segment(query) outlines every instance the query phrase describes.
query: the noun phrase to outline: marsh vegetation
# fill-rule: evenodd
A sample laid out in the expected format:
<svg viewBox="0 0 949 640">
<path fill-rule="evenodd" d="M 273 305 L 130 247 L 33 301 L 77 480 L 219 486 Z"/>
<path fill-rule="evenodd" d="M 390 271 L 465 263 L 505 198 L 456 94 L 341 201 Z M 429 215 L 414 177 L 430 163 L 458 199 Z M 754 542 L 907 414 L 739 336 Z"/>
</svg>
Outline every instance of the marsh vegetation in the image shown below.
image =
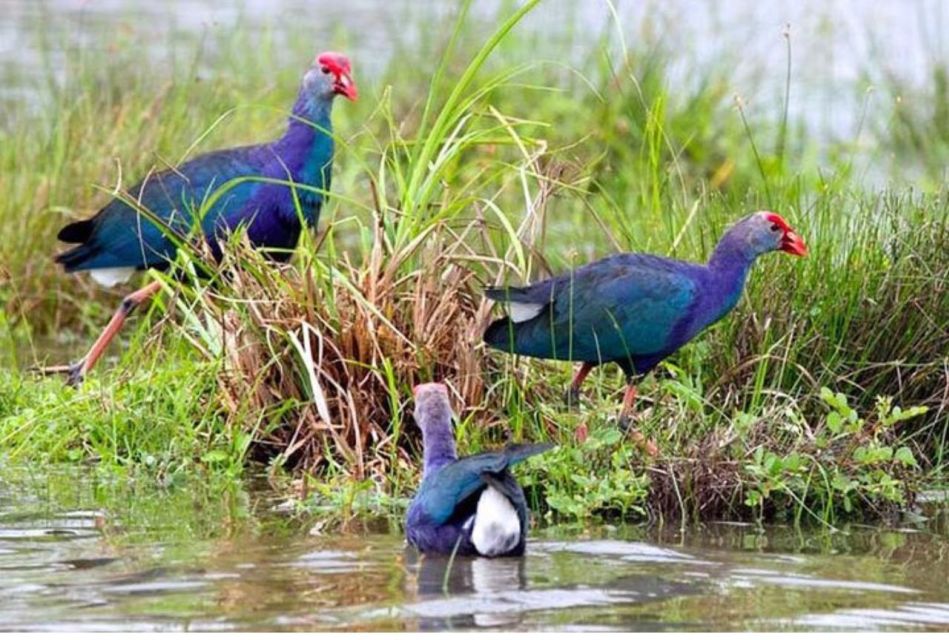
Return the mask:
<svg viewBox="0 0 949 640">
<path fill-rule="evenodd" d="M 133 26 L 65 61 L 63 77 L 3 69 L 3 82 L 29 88 L 29 100 L 9 102 L 0 121 L 0 444 L 6 458 L 34 463 L 90 462 L 107 469 L 135 468 L 168 480 L 200 469 L 240 476 L 249 464 L 264 464 L 307 509 L 333 520 L 367 512 L 397 514 L 418 477 L 419 436 L 407 410 L 413 384 L 440 378 L 453 388 L 461 451 L 476 451 L 511 440 L 553 441 L 560 447 L 522 471 L 537 516 L 550 521 L 732 517 L 836 523 L 848 519 L 900 518 L 922 487 L 944 483 L 949 414 L 949 205 L 944 185 L 948 163 L 944 60 L 932 59 L 932 79 L 920 84 L 878 74 L 868 58 L 864 77 L 876 79 L 876 99 L 864 103 L 851 138 L 826 139 L 798 105 L 795 36 L 774 25 L 773 43 L 787 51 L 783 65 L 759 70 L 779 92 L 736 95 L 728 59 L 695 61 L 683 83 L 680 53 L 644 27 L 630 38 L 610 10 L 598 31 L 521 24 L 546 8 L 529 2 L 488 13 L 465 5 L 450 15 L 425 17 L 439 26 L 371 63 L 350 50 L 363 99 L 335 114 L 334 186 L 317 233 L 306 237 L 289 266 L 268 264 L 236 238 L 218 271 L 200 247 L 180 252 L 176 278 L 152 272 L 167 285 L 157 301 L 137 317 L 122 349 L 78 391 L 28 373 L 27 366 L 77 355 L 111 312 L 119 295 L 57 271 L 51 259 L 57 227 L 93 212 L 134 178 L 206 149 L 266 139 L 280 127 L 314 43 L 302 27 L 220 29 L 203 38 L 170 39 L 143 65 Z M 595 374 L 580 410 L 569 410 L 561 399 L 571 374 L 567 364 L 529 362 L 486 351 L 479 337 L 492 312 L 481 293 L 484 286 L 531 281 L 616 251 L 649 251 L 703 262 L 726 226 L 747 211 L 780 211 L 807 240 L 812 255 L 805 261 L 761 260 L 736 311 L 644 380 L 637 428 L 659 444 L 663 457 L 646 459 L 613 421 L 623 377 L 608 366 Z M 350 48 L 350 37 L 341 33 L 319 47 Z M 590 437 L 577 443 L 573 432 L 582 422 Z M 858 94 L 869 86 L 862 79 L 845 89 Z M 204 271 L 228 275 L 207 280 L 192 275 Z"/>
</svg>

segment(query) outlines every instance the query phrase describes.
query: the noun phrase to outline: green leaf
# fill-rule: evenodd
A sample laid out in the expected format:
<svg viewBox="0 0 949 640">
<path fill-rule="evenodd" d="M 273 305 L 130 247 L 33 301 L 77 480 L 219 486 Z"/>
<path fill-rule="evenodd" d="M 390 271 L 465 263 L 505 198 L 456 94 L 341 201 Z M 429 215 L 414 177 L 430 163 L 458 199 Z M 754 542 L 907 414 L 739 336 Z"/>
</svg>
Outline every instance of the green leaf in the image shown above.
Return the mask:
<svg viewBox="0 0 949 640">
<path fill-rule="evenodd" d="M 836 471 L 831 482 L 832 487 L 836 490 L 845 494 L 855 488 L 859 484 L 844 474 Z"/>
<path fill-rule="evenodd" d="M 831 411 L 827 416 L 826 422 L 828 427 L 833 433 L 838 434 L 840 433 L 843 421 L 841 415 L 835 411 Z"/>
<path fill-rule="evenodd" d="M 622 437 L 621 432 L 617 429 L 609 429 L 599 434 L 598 440 L 601 444 L 607 446 L 612 446 L 618 443 Z"/>
<path fill-rule="evenodd" d="M 773 454 L 769 453 L 765 463 L 765 468 L 769 475 L 778 475 L 782 469 L 782 460 Z"/>
<path fill-rule="evenodd" d="M 230 455 L 227 452 L 219 449 L 215 449 L 202 455 L 201 460 L 206 463 L 212 464 L 226 461 Z"/>
<path fill-rule="evenodd" d="M 783 467 L 790 472 L 795 473 L 802 469 L 804 465 L 804 459 L 799 453 L 792 453 L 784 457 L 783 463 Z"/>
<path fill-rule="evenodd" d="M 915 467 L 917 466 L 917 462 L 910 448 L 906 446 L 903 446 L 896 450 L 893 458 L 905 466 Z"/>
</svg>

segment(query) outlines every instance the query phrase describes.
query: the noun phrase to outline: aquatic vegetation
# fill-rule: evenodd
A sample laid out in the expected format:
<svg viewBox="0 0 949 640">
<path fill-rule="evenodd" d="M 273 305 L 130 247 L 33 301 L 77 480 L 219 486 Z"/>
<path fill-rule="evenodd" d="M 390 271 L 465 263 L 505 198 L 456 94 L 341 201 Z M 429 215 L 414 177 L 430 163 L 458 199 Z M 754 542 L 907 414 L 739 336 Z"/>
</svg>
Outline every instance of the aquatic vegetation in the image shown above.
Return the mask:
<svg viewBox="0 0 949 640">
<path fill-rule="evenodd" d="M 944 191 L 873 190 L 857 183 L 848 164 L 815 162 L 803 123 L 785 127 L 752 110 L 735 111 L 722 68 L 705 70 L 706 80 L 683 95 L 663 79 L 674 56 L 659 46 L 620 51 L 604 40 L 563 66 L 538 63 L 534 41 L 520 35 L 517 23 L 532 3 L 487 29 L 472 18 L 459 20 L 437 56 L 423 49 L 402 52 L 352 109 L 339 114 L 333 194 L 316 235 L 305 235 L 291 264 L 270 265 L 236 236 L 225 249 L 221 273 L 211 282 L 195 276 L 210 262 L 200 251 L 182 250 L 176 258 L 184 282 L 169 281 L 114 369 L 98 373 L 78 392 L 10 370 L 0 376 L 0 444 L 14 459 L 85 460 L 166 470 L 200 467 L 236 474 L 247 461 L 260 461 L 305 477 L 299 504 L 316 512 L 390 513 L 415 485 L 420 436 L 405 401 L 415 383 L 444 379 L 453 391 L 460 453 L 476 452 L 511 440 L 554 441 L 559 449 L 524 466 L 527 502 L 550 519 L 743 516 L 832 520 L 886 515 L 946 469 L 949 314 L 949 204 Z M 151 75 L 131 73 L 120 86 L 111 77 L 127 54 L 75 69 L 76 98 L 53 100 L 49 111 L 1 133 L 0 166 L 8 196 L 0 204 L 0 305 L 11 362 L 29 363 L 34 355 L 21 345 L 52 331 L 91 334 L 114 306 L 115 296 L 62 277 L 49 259 L 49 244 L 64 216 L 91 212 L 105 197 L 88 193 L 88 184 L 116 184 L 113 156 L 123 158 L 122 173 L 145 174 L 156 153 L 257 139 L 286 115 L 272 111 L 297 87 L 292 68 L 270 79 L 266 47 L 235 47 L 196 105 L 188 67 L 171 65 L 163 88 Z M 577 411 L 562 402 L 570 367 L 491 354 L 479 340 L 492 312 L 481 294 L 487 285 L 536 281 L 618 250 L 647 251 L 700 262 L 739 213 L 761 209 L 781 212 L 807 240 L 811 255 L 805 262 L 761 264 L 734 312 L 663 364 L 640 387 L 642 407 L 635 426 L 664 452 L 659 461 L 646 461 L 612 421 L 623 381 L 610 369 L 591 374 L 590 395 Z M 782 136 L 787 140 L 779 155 L 769 142 Z M 572 434 L 581 424 L 588 438 L 578 443 Z M 893 415 L 894 406 L 927 408 Z M 305 60 L 313 43 L 295 44 Z"/>
<path fill-rule="evenodd" d="M 832 522 L 856 510 L 888 509 L 894 505 L 905 505 L 920 479 L 920 468 L 912 449 L 897 433 L 897 426 L 927 412 L 926 406 L 916 406 L 902 409 L 886 397 L 878 397 L 872 420 L 860 418 L 845 396 L 822 386 L 819 396 L 830 408 L 823 423 L 812 433 L 808 444 L 795 447 L 790 453 L 779 455 L 763 447 L 755 448 L 752 461 L 744 466 L 750 481 L 745 497 L 746 506 L 758 508 L 761 517 L 766 501 L 771 509 L 783 509 L 794 513 L 794 519 L 799 522 L 806 511 L 822 520 Z M 786 503 L 782 506 L 773 494 L 783 494 Z"/>
</svg>

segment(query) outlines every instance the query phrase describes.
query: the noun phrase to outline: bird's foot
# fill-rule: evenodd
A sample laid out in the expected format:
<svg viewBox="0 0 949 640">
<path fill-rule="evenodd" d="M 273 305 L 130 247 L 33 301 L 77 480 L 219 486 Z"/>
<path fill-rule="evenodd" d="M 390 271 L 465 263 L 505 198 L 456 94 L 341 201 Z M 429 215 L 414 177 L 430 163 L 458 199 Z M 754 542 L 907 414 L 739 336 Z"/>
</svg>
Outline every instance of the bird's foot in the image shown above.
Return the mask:
<svg viewBox="0 0 949 640">
<path fill-rule="evenodd" d="M 65 374 L 66 380 L 66 384 L 77 389 L 83 382 L 85 373 L 84 360 L 80 360 L 75 363 L 68 365 L 58 365 L 46 367 L 36 367 L 31 370 L 43 375 L 47 376 Z"/>
<path fill-rule="evenodd" d="M 619 415 L 618 423 L 621 429 L 628 432 L 630 439 L 642 450 L 650 457 L 654 458 L 659 456 L 660 450 L 654 441 L 648 438 L 640 431 L 633 427 L 634 420 L 633 416 L 627 414 Z"/>
<path fill-rule="evenodd" d="M 76 388 L 80 387 L 84 380 L 85 372 L 85 360 L 81 360 L 71 365 L 70 365 L 66 380 L 67 385 Z"/>
<path fill-rule="evenodd" d="M 580 407 L 581 398 L 580 390 L 572 386 L 567 389 L 564 395 L 564 400 L 567 405 L 572 408 Z"/>
</svg>

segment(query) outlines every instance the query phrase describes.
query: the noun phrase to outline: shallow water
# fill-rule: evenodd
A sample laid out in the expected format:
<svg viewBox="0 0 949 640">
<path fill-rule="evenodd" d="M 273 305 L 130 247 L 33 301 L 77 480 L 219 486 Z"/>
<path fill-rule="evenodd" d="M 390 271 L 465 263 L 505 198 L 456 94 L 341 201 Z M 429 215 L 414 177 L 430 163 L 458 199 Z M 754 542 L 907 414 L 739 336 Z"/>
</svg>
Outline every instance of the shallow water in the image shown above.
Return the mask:
<svg viewBox="0 0 949 640">
<path fill-rule="evenodd" d="M 775 527 L 762 532 L 745 524 L 719 523 L 686 533 L 629 527 L 586 530 L 558 528 L 534 531 L 525 559 L 474 560 L 419 557 L 405 549 L 400 535 L 352 525 L 349 533 L 315 532 L 311 520 L 288 514 L 280 494 L 266 487 L 204 481 L 185 482 L 162 489 L 151 482 L 95 478 L 76 468 L 36 476 L 0 468 L 0 519 L 0 630 L 390 630 L 491 628 L 532 630 L 855 629 L 949 630 L 949 543 L 945 536 L 916 529 L 853 528 L 843 532 Z"/>
</svg>

